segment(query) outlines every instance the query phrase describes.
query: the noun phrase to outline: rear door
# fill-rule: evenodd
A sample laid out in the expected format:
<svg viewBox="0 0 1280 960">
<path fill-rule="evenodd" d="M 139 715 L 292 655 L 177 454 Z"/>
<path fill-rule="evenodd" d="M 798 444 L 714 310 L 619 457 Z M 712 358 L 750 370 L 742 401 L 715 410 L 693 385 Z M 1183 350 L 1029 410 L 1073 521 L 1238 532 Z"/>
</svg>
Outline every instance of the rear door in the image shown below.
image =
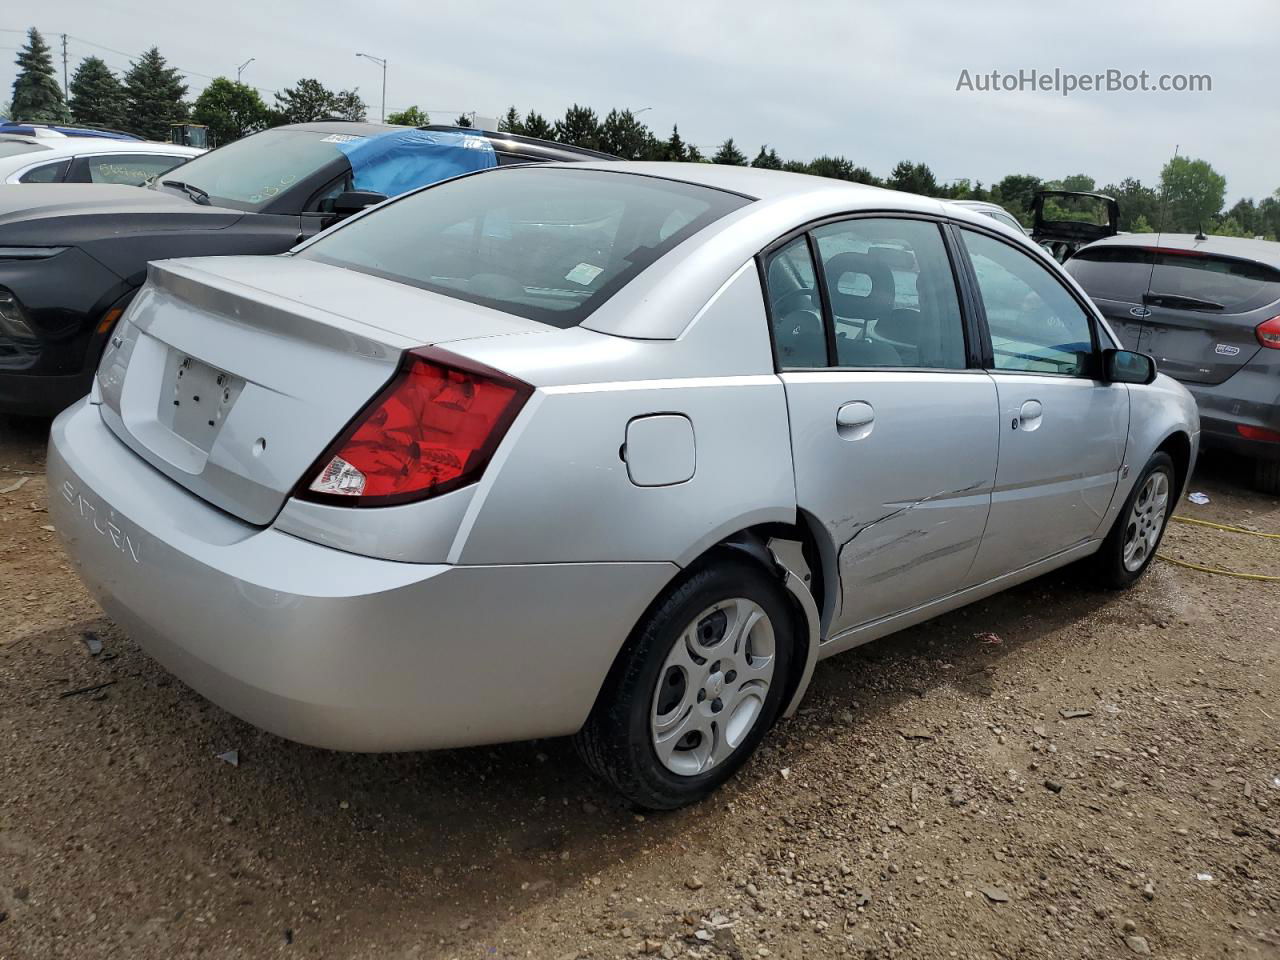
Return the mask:
<svg viewBox="0 0 1280 960">
<path fill-rule="evenodd" d="M 1212 254 L 1199 250 L 1162 249 L 1155 252 L 1150 291 L 1145 302 L 1151 313 L 1147 320 L 1150 332 L 1144 351 L 1154 355 L 1161 370 L 1184 382 L 1213 385 L 1221 383 L 1250 361 L 1261 348 L 1254 329 L 1275 314 L 1280 295 L 1280 270 L 1254 261 Z"/>
<path fill-rule="evenodd" d="M 996 462 L 997 406 L 993 380 L 970 361 L 953 268 L 940 224 L 929 220 L 875 216 L 833 222 L 780 243 L 762 258 L 778 365 L 788 400 L 798 505 L 819 519 L 836 547 L 841 590 L 831 625 L 832 635 L 942 597 L 964 587 L 986 523 Z"/>
<path fill-rule="evenodd" d="M 1095 379 L 1101 367 L 1093 318 L 1066 285 L 1030 252 L 992 234 L 966 228 L 959 231 L 970 259 L 990 342 L 990 371 L 997 389 L 1000 415 L 999 459 L 989 522 L 972 573 L 976 583 L 1019 569 L 1077 546 L 1096 536 L 1116 488 L 1126 446 L 1129 417 L 1128 387 Z"/>
</svg>

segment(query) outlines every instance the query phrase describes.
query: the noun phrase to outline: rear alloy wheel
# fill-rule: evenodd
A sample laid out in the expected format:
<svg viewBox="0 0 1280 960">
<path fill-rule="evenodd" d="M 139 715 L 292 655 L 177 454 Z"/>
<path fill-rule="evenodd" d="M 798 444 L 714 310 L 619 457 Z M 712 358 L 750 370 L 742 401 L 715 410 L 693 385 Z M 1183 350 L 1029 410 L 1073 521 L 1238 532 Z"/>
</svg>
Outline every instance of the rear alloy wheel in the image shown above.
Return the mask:
<svg viewBox="0 0 1280 960">
<path fill-rule="evenodd" d="M 646 614 L 619 656 L 575 745 L 591 770 L 635 803 L 649 809 L 673 809 L 703 798 L 731 776 L 746 761 L 779 713 L 786 688 L 793 648 L 792 608 L 780 585 L 761 568 L 736 558 L 727 558 L 721 563 L 696 570 L 671 588 Z"/>
<path fill-rule="evenodd" d="M 1164 535 L 1173 507 L 1175 476 L 1172 460 L 1164 452 L 1156 452 L 1143 470 L 1094 561 L 1098 578 L 1104 586 L 1114 589 L 1123 589 L 1131 585 L 1142 575 L 1153 560 Z"/>
</svg>

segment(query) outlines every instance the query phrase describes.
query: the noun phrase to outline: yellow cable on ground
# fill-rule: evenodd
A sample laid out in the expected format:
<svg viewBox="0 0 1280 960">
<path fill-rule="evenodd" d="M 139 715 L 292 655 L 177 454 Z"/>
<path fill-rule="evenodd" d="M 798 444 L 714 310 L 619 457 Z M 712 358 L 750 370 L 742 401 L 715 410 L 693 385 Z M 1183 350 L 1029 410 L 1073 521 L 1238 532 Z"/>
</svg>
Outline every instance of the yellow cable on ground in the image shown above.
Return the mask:
<svg viewBox="0 0 1280 960">
<path fill-rule="evenodd" d="M 1280 582 L 1280 576 L 1274 576 L 1236 572 L 1207 566 L 1172 558 L 1161 554 L 1157 558 L 1172 564 L 1201 572 L 1260 582 Z M 1280 540 L 1280 534 L 1270 534 L 1249 530 L 1241 527 L 1181 516 L 1172 516 L 1173 521 L 1269 539 Z"/>
<path fill-rule="evenodd" d="M 1236 526 L 1217 523 L 1199 519 L 1181 516 L 1174 516 L 1170 519 L 1178 522 L 1202 526 L 1234 533 L 1239 533 L 1263 538 L 1280 540 L 1280 534 L 1263 533 Z"/>
<path fill-rule="evenodd" d="M 1280 582 L 1280 576 L 1271 576 L 1230 571 L 1206 566 L 1176 559 L 1160 554 L 1157 558 L 1166 562 L 1183 567 L 1203 572 L 1248 580 L 1266 582 Z"/>
</svg>

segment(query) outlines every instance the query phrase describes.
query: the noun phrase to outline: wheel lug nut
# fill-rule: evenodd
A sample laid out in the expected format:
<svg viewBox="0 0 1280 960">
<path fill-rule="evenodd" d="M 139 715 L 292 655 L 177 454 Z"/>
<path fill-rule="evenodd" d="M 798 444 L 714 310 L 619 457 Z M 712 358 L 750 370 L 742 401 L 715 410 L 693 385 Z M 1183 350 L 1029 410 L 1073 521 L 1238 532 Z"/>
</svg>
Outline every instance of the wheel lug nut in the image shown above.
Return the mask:
<svg viewBox="0 0 1280 960">
<path fill-rule="evenodd" d="M 725 677 L 726 682 L 733 682 L 736 678 L 736 671 L 730 670 Z"/>
<path fill-rule="evenodd" d="M 697 696 L 697 700 L 699 703 L 703 702 L 706 698 L 706 694 L 705 690 L 699 690 Z"/>
<path fill-rule="evenodd" d="M 716 698 L 712 703 L 712 710 L 715 712 L 719 712 L 723 707 L 723 703 L 720 698 Z"/>
</svg>

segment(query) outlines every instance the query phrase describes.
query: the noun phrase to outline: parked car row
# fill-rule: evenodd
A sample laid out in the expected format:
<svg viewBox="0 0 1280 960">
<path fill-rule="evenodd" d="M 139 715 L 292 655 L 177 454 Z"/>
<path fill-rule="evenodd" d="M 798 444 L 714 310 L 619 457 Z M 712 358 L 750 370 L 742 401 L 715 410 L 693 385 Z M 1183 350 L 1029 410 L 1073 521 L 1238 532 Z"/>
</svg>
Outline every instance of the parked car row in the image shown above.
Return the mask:
<svg viewBox="0 0 1280 960">
<path fill-rule="evenodd" d="M 530 140 L 464 131 L 312 123 L 265 132 L 192 161 L 146 190 L 87 186 L 0 188 L 0 267 L 8 343 L 25 343 L 29 364 L 3 381 L 9 404 L 31 396 L 34 371 L 66 365 L 67 393 L 89 389 L 53 422 L 48 459 L 52 518 L 81 575 L 109 614 L 162 663 L 215 702 L 270 731 L 307 743 L 348 750 L 413 750 L 572 734 L 588 766 L 639 805 L 669 809 L 705 796 L 744 763 L 778 717 L 797 709 L 817 661 L 1078 560 L 1106 587 L 1127 587 L 1148 568 L 1196 459 L 1201 434 L 1194 399 L 1120 338 L 1077 282 L 1023 232 L 964 206 L 779 171 L 697 164 L 624 163 Z"/>
</svg>

